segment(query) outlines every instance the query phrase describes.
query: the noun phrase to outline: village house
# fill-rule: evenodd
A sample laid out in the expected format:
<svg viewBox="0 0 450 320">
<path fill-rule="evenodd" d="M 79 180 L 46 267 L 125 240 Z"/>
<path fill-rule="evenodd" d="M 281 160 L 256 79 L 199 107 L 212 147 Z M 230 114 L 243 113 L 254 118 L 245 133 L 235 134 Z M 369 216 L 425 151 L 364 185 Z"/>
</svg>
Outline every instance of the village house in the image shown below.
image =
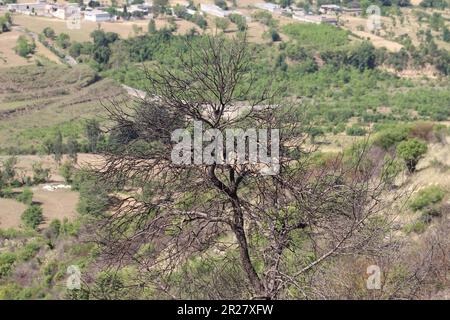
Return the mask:
<svg viewBox="0 0 450 320">
<path fill-rule="evenodd" d="M 61 5 L 57 4 L 54 4 L 50 6 L 49 11 L 50 15 L 51 15 L 56 18 L 64 20 L 68 19 L 79 8 L 77 4 L 65 4 Z"/>
<path fill-rule="evenodd" d="M 46 0 L 37 0 L 36 2 L 24 3 L 15 3 L 9 4 L 7 5 L 7 9 L 12 12 L 16 12 L 24 14 L 29 14 L 27 15 L 34 13 L 36 14 L 41 13 L 46 13 L 48 10 L 49 5 L 44 1 Z"/>
<path fill-rule="evenodd" d="M 326 5 L 321 5 L 319 9 L 319 12 L 323 14 L 339 14 L 341 11 L 342 13 L 342 8 L 340 6 L 333 4 L 324 4 Z"/>
<path fill-rule="evenodd" d="M 86 11 L 84 15 L 84 20 L 88 21 L 97 22 L 102 22 L 111 21 L 111 16 L 109 13 L 99 10 L 93 10 L 91 11 Z"/>
<path fill-rule="evenodd" d="M 335 25 L 337 25 L 337 19 L 334 17 L 330 17 L 318 15 L 300 14 L 296 14 L 292 16 L 293 19 L 304 22 L 311 23 L 319 24 L 324 23 Z"/>
</svg>

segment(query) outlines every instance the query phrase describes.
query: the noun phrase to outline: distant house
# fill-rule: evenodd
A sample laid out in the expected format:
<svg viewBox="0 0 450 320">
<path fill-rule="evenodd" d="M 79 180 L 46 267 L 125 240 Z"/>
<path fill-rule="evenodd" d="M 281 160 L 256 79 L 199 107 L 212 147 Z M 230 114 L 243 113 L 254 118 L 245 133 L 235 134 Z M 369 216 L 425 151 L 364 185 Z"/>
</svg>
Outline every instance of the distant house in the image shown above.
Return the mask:
<svg viewBox="0 0 450 320">
<path fill-rule="evenodd" d="M 345 13 L 352 14 L 350 15 L 358 16 L 362 14 L 362 9 L 360 6 L 359 2 L 353 1 L 348 4 L 347 7 L 342 8 L 342 11 Z"/>
<path fill-rule="evenodd" d="M 319 12 L 323 14 L 336 14 L 341 12 L 342 10 L 343 9 L 339 6 L 334 4 L 324 4 L 326 5 L 321 5 L 319 9 Z"/>
<path fill-rule="evenodd" d="M 53 17 L 65 20 L 72 16 L 75 11 L 79 9 L 78 5 L 75 4 L 63 5 L 54 4 L 50 6 L 49 11 L 49 12 Z"/>
<path fill-rule="evenodd" d="M 12 12 L 17 12 L 25 14 L 29 14 L 33 12 L 37 13 L 38 12 L 46 12 L 48 8 L 48 6 L 46 2 L 42 0 L 39 0 L 35 2 L 25 3 L 21 3 L 7 4 L 7 9 Z"/>
<path fill-rule="evenodd" d="M 111 21 L 111 15 L 108 13 L 103 11 L 97 10 L 91 10 L 93 11 L 89 11 L 85 12 L 84 16 L 84 20 L 88 21 L 97 22 L 102 22 Z"/>
<path fill-rule="evenodd" d="M 205 13 L 219 17 L 225 17 L 231 13 L 230 11 L 226 11 L 215 5 L 207 4 L 200 4 L 200 10 Z"/>
<path fill-rule="evenodd" d="M 268 11 L 274 13 L 281 13 L 281 9 L 280 5 L 268 2 L 264 3 L 259 3 L 255 4 L 255 8 L 256 7 L 260 9 Z"/>
<path fill-rule="evenodd" d="M 317 15 L 301 14 L 294 14 L 292 18 L 303 22 L 319 24 L 324 23 L 335 25 L 337 24 L 337 19 L 333 17 L 329 17 Z"/>
</svg>

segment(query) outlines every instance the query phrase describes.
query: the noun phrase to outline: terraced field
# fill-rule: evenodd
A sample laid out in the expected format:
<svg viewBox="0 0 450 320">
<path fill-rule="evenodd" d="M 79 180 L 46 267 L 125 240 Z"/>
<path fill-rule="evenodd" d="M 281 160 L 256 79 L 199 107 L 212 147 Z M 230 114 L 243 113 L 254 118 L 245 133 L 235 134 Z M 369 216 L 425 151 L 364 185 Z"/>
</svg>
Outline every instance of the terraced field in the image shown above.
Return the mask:
<svg viewBox="0 0 450 320">
<path fill-rule="evenodd" d="M 72 68 L 50 64 L 46 66 L 26 66 L 4 69 L 0 74 L 0 144 L 3 150 L 11 147 L 24 148 L 42 141 L 42 133 L 57 125 L 74 126 L 83 119 L 97 115 L 103 110 L 100 101 L 114 97 L 124 92 L 113 80 L 99 78 L 96 73 L 86 66 L 79 66 Z"/>
</svg>

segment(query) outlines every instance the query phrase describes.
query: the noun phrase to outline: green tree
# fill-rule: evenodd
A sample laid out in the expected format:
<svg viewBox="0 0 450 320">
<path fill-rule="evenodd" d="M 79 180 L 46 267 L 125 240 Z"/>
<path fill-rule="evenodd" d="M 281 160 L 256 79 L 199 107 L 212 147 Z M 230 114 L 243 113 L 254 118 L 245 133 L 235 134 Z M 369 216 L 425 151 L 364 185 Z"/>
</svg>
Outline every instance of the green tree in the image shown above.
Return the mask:
<svg viewBox="0 0 450 320">
<path fill-rule="evenodd" d="M 410 173 L 414 173 L 417 165 L 419 161 L 422 157 L 427 151 L 427 144 L 415 138 L 400 142 L 397 148 L 397 153 L 400 158 L 404 160 L 408 170 Z"/>
<path fill-rule="evenodd" d="M 77 155 L 79 151 L 79 146 L 78 142 L 75 138 L 71 137 L 69 137 L 66 146 L 69 157 L 74 163 L 77 163 Z"/>
<path fill-rule="evenodd" d="M 87 214 L 95 216 L 100 216 L 105 212 L 109 205 L 109 198 L 106 185 L 102 185 L 99 181 L 90 177 L 84 177 L 86 178 L 80 182 L 78 180 L 77 183 L 79 189 L 80 197 L 79 201 L 77 205 L 77 211 L 81 214 Z"/>
<path fill-rule="evenodd" d="M 444 27 L 443 29 L 443 33 L 442 37 L 443 41 L 448 42 L 450 42 L 450 32 L 448 28 L 449 27 Z"/>
<path fill-rule="evenodd" d="M 217 28 L 225 32 L 227 28 L 228 28 L 230 23 L 228 19 L 218 17 L 216 18 L 215 18 L 214 22 Z"/>
<path fill-rule="evenodd" d="M 3 165 L 2 180 L 8 185 L 12 183 L 16 175 L 16 166 L 18 161 L 17 157 L 12 156 L 14 157 L 10 157 L 4 161 Z"/>
<path fill-rule="evenodd" d="M 53 143 L 53 153 L 55 161 L 59 164 L 61 161 L 63 154 L 63 140 L 61 132 L 58 130 Z"/>
<path fill-rule="evenodd" d="M 153 34 L 157 33 L 156 24 L 154 19 L 150 19 L 150 20 L 148 24 L 148 32 L 149 34 Z"/>
<path fill-rule="evenodd" d="M 50 169 L 48 168 L 44 168 L 42 163 L 40 162 L 36 163 L 35 162 L 32 166 L 33 176 L 33 182 L 36 184 L 44 183 L 48 181 L 50 173 Z"/>
<path fill-rule="evenodd" d="M 56 37 L 56 41 L 57 45 L 63 49 L 65 49 L 69 47 L 70 45 L 70 37 L 69 35 L 65 33 L 61 33 Z"/>
<path fill-rule="evenodd" d="M 23 213 L 21 217 L 22 221 L 23 222 L 25 226 L 30 228 L 35 229 L 43 222 L 43 218 L 42 209 L 39 205 L 30 205 Z"/>
<path fill-rule="evenodd" d="M 43 29 L 43 33 L 45 36 L 45 37 L 50 39 L 54 39 L 56 35 L 54 29 L 50 27 L 47 27 Z"/>
<path fill-rule="evenodd" d="M 33 53 L 36 47 L 34 40 L 27 40 L 26 36 L 21 35 L 17 40 L 15 50 L 16 53 L 21 56 L 25 58 L 27 58 L 29 54 Z"/>
<path fill-rule="evenodd" d="M 89 147 L 89 151 L 95 153 L 97 150 L 97 146 L 102 134 L 101 131 L 100 126 L 98 121 L 94 119 L 91 119 L 86 121 L 85 128 L 85 133 L 88 140 Z"/>
<path fill-rule="evenodd" d="M 11 30 L 12 21 L 12 17 L 10 13 L 6 13 L 4 16 L 0 17 L 0 34 Z"/>
<path fill-rule="evenodd" d="M 65 180 L 67 184 L 70 184 L 72 182 L 72 178 L 74 173 L 74 169 L 73 165 L 71 161 L 66 161 L 60 166 L 59 171 L 59 172 L 61 175 Z"/>
</svg>

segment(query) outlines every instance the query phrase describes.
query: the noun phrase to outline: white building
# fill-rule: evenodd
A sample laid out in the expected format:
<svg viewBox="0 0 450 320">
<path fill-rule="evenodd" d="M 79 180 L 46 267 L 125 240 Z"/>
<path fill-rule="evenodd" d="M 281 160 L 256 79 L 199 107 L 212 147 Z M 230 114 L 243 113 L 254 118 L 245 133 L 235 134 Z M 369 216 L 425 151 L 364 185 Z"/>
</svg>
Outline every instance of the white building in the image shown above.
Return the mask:
<svg viewBox="0 0 450 320">
<path fill-rule="evenodd" d="M 268 2 L 266 3 L 259 3 L 255 4 L 256 7 L 263 10 L 266 10 L 273 13 L 281 13 L 281 9 L 280 5 Z"/>
<path fill-rule="evenodd" d="M 29 14 L 33 12 L 35 13 L 46 12 L 48 8 L 48 6 L 45 0 L 38 0 L 35 2 L 25 3 L 21 3 L 7 4 L 7 8 L 9 11 L 22 13 L 25 14 Z"/>
<path fill-rule="evenodd" d="M 303 22 L 312 23 L 318 24 L 325 23 L 336 25 L 337 23 L 337 19 L 333 17 L 329 17 L 317 15 L 301 14 L 296 14 L 292 16 L 292 18 Z"/>
<path fill-rule="evenodd" d="M 200 4 L 200 10 L 207 14 L 210 14 L 219 17 L 224 17 L 230 14 L 231 13 L 230 11 L 226 11 L 215 5 L 209 4 Z"/>
<path fill-rule="evenodd" d="M 74 4 L 64 5 L 60 5 L 54 4 L 49 8 L 49 12 L 53 17 L 65 20 L 72 16 L 75 12 L 79 12 L 80 9 L 79 9 L 78 5 Z"/>
<path fill-rule="evenodd" d="M 319 9 L 319 12 L 325 14 L 339 13 L 343 10 L 342 9 L 340 6 L 332 4 L 328 4 L 324 5 L 321 5 Z"/>
<path fill-rule="evenodd" d="M 97 22 L 102 22 L 111 21 L 111 17 L 109 13 L 107 12 L 102 11 L 98 10 L 93 10 L 91 11 L 85 12 L 84 16 L 84 20 L 88 21 Z"/>
</svg>

